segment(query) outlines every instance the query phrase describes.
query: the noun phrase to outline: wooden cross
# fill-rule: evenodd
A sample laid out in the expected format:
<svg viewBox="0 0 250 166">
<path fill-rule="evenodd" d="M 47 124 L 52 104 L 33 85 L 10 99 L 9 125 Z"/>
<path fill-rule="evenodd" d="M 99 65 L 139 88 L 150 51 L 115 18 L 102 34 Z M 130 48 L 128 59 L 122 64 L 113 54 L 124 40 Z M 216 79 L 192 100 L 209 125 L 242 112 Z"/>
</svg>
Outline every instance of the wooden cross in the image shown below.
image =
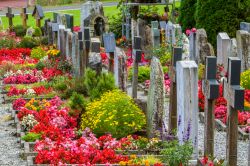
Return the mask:
<svg viewBox="0 0 250 166">
<path fill-rule="evenodd" d="M 244 89 L 240 87 L 241 64 L 241 60 L 237 57 L 229 57 L 228 60 L 228 69 L 227 67 L 228 77 L 226 82 L 224 79 L 224 91 L 223 91 L 225 99 L 227 100 L 227 137 L 226 156 L 226 160 L 230 166 L 236 166 L 237 164 L 237 150 L 238 128 L 238 110 L 240 110 L 244 109 Z"/>
<path fill-rule="evenodd" d="M 7 8 L 8 12 L 6 13 L 6 17 L 8 17 L 9 21 L 9 30 L 12 31 L 13 29 L 13 20 L 14 14 L 12 14 L 12 8 L 9 7 Z"/>
<path fill-rule="evenodd" d="M 27 10 L 26 8 L 22 8 L 20 16 L 22 17 L 22 23 L 24 28 L 27 28 L 27 21 L 28 17 Z"/>
<path fill-rule="evenodd" d="M 142 55 L 141 46 L 141 37 L 137 36 L 135 36 L 134 39 L 133 54 L 132 52 L 133 56 L 133 70 L 132 87 L 132 96 L 135 100 L 137 98 L 137 94 L 138 80 L 138 64 L 141 60 L 141 53 Z"/>
<path fill-rule="evenodd" d="M 202 83 L 202 90 L 205 96 L 205 123 L 204 142 L 204 154 L 207 156 L 214 156 L 214 128 L 215 124 L 214 119 L 214 108 L 216 99 L 219 97 L 219 84 L 216 79 L 217 65 L 217 58 L 214 56 L 208 56 L 207 55 L 206 60 L 205 77 Z"/>
<path fill-rule="evenodd" d="M 180 47 L 174 47 L 173 50 L 173 54 L 171 62 L 170 71 L 171 84 L 170 89 L 170 96 L 169 113 L 169 130 L 172 131 L 177 128 L 177 100 L 176 83 L 176 62 L 182 60 L 182 48 Z"/>
</svg>

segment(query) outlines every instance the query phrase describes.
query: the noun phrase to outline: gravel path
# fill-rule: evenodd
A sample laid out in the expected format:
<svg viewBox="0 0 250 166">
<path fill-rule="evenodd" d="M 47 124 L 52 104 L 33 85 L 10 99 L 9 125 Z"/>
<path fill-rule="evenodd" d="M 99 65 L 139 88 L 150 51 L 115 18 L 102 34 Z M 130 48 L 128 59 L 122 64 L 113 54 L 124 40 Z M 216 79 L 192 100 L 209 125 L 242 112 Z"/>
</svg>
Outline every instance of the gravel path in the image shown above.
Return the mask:
<svg viewBox="0 0 250 166">
<path fill-rule="evenodd" d="M 26 161 L 22 160 L 19 156 L 22 150 L 21 149 L 20 144 L 17 143 L 17 137 L 14 136 L 16 132 L 16 130 L 14 126 L 14 122 L 15 121 L 11 120 L 11 114 L 9 111 L 9 107 L 8 105 L 0 104 L 0 166 L 24 166 L 26 165 Z M 2 95 L 0 95 L 0 103 L 2 103 Z"/>
<path fill-rule="evenodd" d="M 215 155 L 218 159 L 225 159 L 226 157 L 226 132 L 218 132 L 216 129 L 215 131 L 215 143 L 214 147 Z M 240 166 L 247 166 L 248 164 L 248 154 L 249 144 L 249 140 L 246 141 L 238 140 L 238 158 L 237 165 Z M 203 125 L 200 121 L 199 123 L 198 132 L 198 143 L 199 153 L 201 157 L 203 155 L 204 145 L 204 123 Z M 145 96 L 143 92 L 138 92 L 138 98 L 143 100 L 147 100 L 147 96 Z M 132 87 L 128 88 L 128 93 L 131 97 L 131 95 Z M 168 99 L 167 99 L 164 107 L 168 109 Z M 168 117 L 165 118 L 168 119 Z"/>
</svg>

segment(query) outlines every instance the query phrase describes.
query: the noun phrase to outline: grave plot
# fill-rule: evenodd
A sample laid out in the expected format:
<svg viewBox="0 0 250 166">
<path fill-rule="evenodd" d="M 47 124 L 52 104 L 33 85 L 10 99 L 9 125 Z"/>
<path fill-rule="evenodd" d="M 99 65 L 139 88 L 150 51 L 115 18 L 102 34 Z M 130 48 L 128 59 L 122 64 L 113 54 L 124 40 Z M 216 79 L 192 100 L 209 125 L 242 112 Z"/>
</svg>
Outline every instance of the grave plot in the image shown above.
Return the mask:
<svg viewBox="0 0 250 166">
<path fill-rule="evenodd" d="M 247 165 L 248 150 L 249 142 L 250 102 L 249 35 L 249 24 L 244 22 L 240 24 L 240 29 L 236 34 L 236 39 L 232 39 L 224 31 L 218 34 L 216 52 L 209 42 L 205 29 L 193 29 L 184 34 L 182 28 L 176 21 L 174 11 L 171 20 L 167 18 L 169 4 L 165 2 L 126 2 L 122 4 L 123 9 L 122 37 L 118 39 L 116 32 L 109 32 L 109 19 L 104 16 L 103 5 L 100 1 L 89 1 L 82 4 L 81 9 L 80 30 L 75 28 L 73 15 L 61 13 L 53 13 L 53 19 L 45 18 L 42 7 L 38 5 L 34 6 L 32 17 L 28 18 L 26 9 L 21 9 L 22 26 L 26 29 L 22 36 L 12 35 L 15 30 L 11 8 L 7 9 L 9 28 L 0 39 L 14 42 L 0 49 L 0 61 L 1 91 L 0 98 L 4 106 L 0 110 L 0 127 L 3 128 L 11 122 L 14 127 L 8 126 L 8 131 L 15 131 L 15 137 L 9 136 L 4 131 L 0 131 L 6 139 L 5 144 L 18 151 L 21 156 L 12 161 L 5 159 L 13 151 L 9 150 L 5 155 L 0 157 L 0 165 L 4 163 L 15 165 L 24 163 L 28 165 L 151 165 L 159 166 L 164 165 L 174 166 L 187 165 L 191 166 L 200 165 L 205 166 L 214 161 L 214 165 Z M 157 4 L 166 6 L 164 16 L 151 16 L 143 15 L 142 4 L 148 6 Z M 27 19 L 34 19 L 37 27 L 28 27 Z M 18 141 L 11 146 L 12 140 Z M 41 19 L 45 19 L 43 25 Z"/>
</svg>

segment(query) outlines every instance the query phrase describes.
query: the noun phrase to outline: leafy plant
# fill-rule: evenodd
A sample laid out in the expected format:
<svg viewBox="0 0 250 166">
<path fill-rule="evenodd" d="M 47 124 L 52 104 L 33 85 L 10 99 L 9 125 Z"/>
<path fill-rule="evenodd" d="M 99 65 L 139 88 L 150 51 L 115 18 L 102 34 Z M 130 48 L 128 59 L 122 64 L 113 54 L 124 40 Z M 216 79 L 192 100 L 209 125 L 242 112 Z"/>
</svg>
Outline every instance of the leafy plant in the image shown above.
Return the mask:
<svg viewBox="0 0 250 166">
<path fill-rule="evenodd" d="M 83 112 L 85 109 L 86 103 L 85 99 L 83 95 L 76 93 L 78 92 L 73 92 L 72 96 L 71 96 L 69 101 L 69 105 L 71 108 L 72 109 L 81 111 L 83 114 Z"/>
<path fill-rule="evenodd" d="M 41 138 L 41 134 L 33 133 L 34 132 L 30 132 L 25 135 L 21 137 L 21 139 L 27 142 L 35 142 L 36 140 L 40 140 Z"/>
<path fill-rule="evenodd" d="M 194 27 L 195 27 L 196 23 L 195 18 L 195 12 L 197 0 L 184 0 L 186 1 L 181 1 L 180 12 L 179 21 L 182 26 L 182 28 L 183 30 L 190 29 Z"/>
<path fill-rule="evenodd" d="M 30 48 L 31 49 L 38 46 L 39 44 L 39 42 L 35 39 L 31 37 L 27 36 L 25 36 L 21 41 L 19 45 L 19 47 L 24 48 Z"/>
<path fill-rule="evenodd" d="M 198 76 L 199 80 L 202 80 L 204 78 L 205 66 L 206 65 L 200 64 L 199 65 L 198 72 Z"/>
<path fill-rule="evenodd" d="M 35 27 L 34 30 L 33 36 L 35 37 L 39 37 L 42 36 L 42 31 L 40 27 Z"/>
<path fill-rule="evenodd" d="M 30 56 L 35 59 L 39 60 L 44 57 L 46 56 L 46 52 L 40 47 L 35 47 L 37 48 L 33 48 L 31 52 L 31 55 Z"/>
<path fill-rule="evenodd" d="M 15 26 L 14 27 L 14 31 L 16 35 L 16 36 L 21 37 L 25 36 L 26 34 L 26 28 L 23 27 L 23 25 L 17 25 Z"/>
<path fill-rule="evenodd" d="M 16 41 L 12 38 L 1 38 L 0 41 L 0 49 L 5 48 L 11 49 L 16 47 Z"/>
<path fill-rule="evenodd" d="M 115 83 L 113 75 L 110 73 L 101 73 L 99 76 L 94 70 L 88 69 L 87 69 L 85 73 L 85 76 L 84 83 L 87 89 L 88 93 L 90 96 L 91 100 L 93 100 L 99 98 L 103 93 L 116 88 L 115 85 Z"/>
<path fill-rule="evenodd" d="M 250 90 L 250 69 L 245 71 L 241 74 L 241 86 L 246 89 Z"/>
<path fill-rule="evenodd" d="M 36 69 L 39 70 L 43 70 L 41 69 L 45 68 L 45 64 L 41 61 L 39 61 L 36 65 Z"/>
<path fill-rule="evenodd" d="M 100 99 L 87 104 L 86 108 L 86 112 L 82 115 L 81 128 L 84 129 L 88 127 L 92 129 L 94 133 L 100 136 L 106 133 L 111 133 L 115 137 L 119 138 L 129 135 L 127 134 L 132 134 L 137 131 L 142 129 L 146 123 L 144 113 L 139 108 L 127 94 L 119 90 L 113 90 L 103 94 Z"/>
<path fill-rule="evenodd" d="M 165 143 L 165 147 L 161 152 L 161 153 L 164 157 L 162 158 L 163 162 L 168 164 L 169 165 L 180 165 L 180 164 L 184 165 L 188 165 L 188 162 L 191 158 L 193 152 L 193 148 L 190 142 L 188 141 L 186 142 L 182 145 L 179 144 L 178 140 L 172 140 L 174 141 L 167 142 Z"/>
</svg>

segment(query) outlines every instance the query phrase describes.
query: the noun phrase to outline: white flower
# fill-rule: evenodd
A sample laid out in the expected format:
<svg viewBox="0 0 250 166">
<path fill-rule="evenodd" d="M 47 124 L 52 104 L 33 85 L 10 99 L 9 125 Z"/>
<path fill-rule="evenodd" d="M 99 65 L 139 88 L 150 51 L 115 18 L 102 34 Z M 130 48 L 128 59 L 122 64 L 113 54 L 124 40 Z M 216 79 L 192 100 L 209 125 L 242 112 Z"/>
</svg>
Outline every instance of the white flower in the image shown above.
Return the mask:
<svg viewBox="0 0 250 166">
<path fill-rule="evenodd" d="M 26 92 L 26 94 L 31 95 L 37 93 L 32 89 L 28 89 Z"/>
</svg>

